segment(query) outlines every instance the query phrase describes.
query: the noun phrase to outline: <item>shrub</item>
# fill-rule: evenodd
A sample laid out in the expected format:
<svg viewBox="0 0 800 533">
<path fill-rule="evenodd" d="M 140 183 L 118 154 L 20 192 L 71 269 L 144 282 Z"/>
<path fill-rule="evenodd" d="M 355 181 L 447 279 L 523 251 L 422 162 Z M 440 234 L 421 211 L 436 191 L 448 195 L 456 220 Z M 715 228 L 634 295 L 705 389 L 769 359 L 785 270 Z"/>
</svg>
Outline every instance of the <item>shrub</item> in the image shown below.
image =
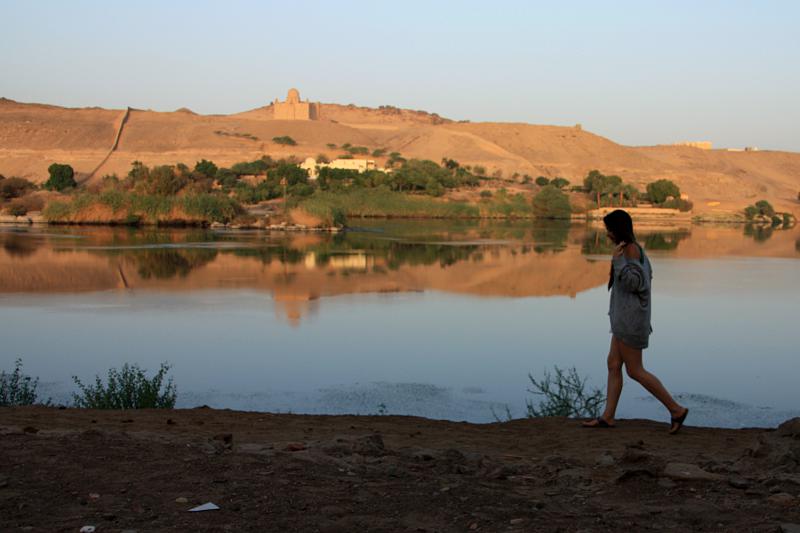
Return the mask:
<svg viewBox="0 0 800 533">
<path fill-rule="evenodd" d="M 759 214 L 768 217 L 773 217 L 776 213 L 772 205 L 768 201 L 764 200 L 760 200 L 755 203 L 755 207 L 758 211 Z"/>
<path fill-rule="evenodd" d="M 555 177 L 551 182 L 551 184 L 559 189 L 562 189 L 570 184 L 569 180 L 564 179 L 566 178 L 559 177 Z"/>
<path fill-rule="evenodd" d="M 12 216 L 22 216 L 26 215 L 28 211 L 27 206 L 23 203 L 19 201 L 14 201 L 8 205 L 7 210 L 8 214 Z"/>
<path fill-rule="evenodd" d="M 217 175 L 218 168 L 213 162 L 203 159 L 197 162 L 194 168 L 195 172 L 203 175 L 209 178 L 213 178 Z"/>
<path fill-rule="evenodd" d="M 292 137 L 288 136 L 278 136 L 271 139 L 277 144 L 293 146 L 297 145 L 297 143 Z"/>
<path fill-rule="evenodd" d="M 374 149 L 371 155 L 374 157 L 382 157 L 386 154 L 387 150 L 384 148 Z"/>
<path fill-rule="evenodd" d="M 670 180 L 664 179 L 660 179 L 647 185 L 646 189 L 649 199 L 655 204 L 662 204 L 667 201 L 668 196 L 674 199 L 680 199 L 680 189 L 675 183 Z"/>
<path fill-rule="evenodd" d="M 33 183 L 26 179 L 17 177 L 11 177 L 0 180 L 0 198 L 6 199 L 11 199 L 20 197 L 26 194 L 30 190 L 37 188 Z"/>
<path fill-rule="evenodd" d="M 333 150 L 337 148 L 337 145 L 334 143 L 327 143 L 326 145 L 329 149 Z"/>
<path fill-rule="evenodd" d="M 485 167 L 479 165 L 475 165 L 473 168 L 473 173 L 477 176 L 481 177 L 485 177 L 486 175 L 486 171 Z"/>
<path fill-rule="evenodd" d="M 549 179 L 543 176 L 538 176 L 535 180 L 536 185 L 538 185 L 542 187 L 546 186 L 550 183 Z"/>
<path fill-rule="evenodd" d="M 528 418 L 548 416 L 579 417 L 598 417 L 600 408 L 604 402 L 604 394 L 600 389 L 586 390 L 586 379 L 581 378 L 574 367 L 565 371 L 554 365 L 555 376 L 545 369 L 543 379 L 539 382 L 529 373 L 529 378 L 533 388 L 527 391 L 533 394 L 544 398 L 537 403 L 527 400 L 527 414 Z"/>
<path fill-rule="evenodd" d="M 37 403 L 37 395 L 36 390 L 39 380 L 23 374 L 21 359 L 16 359 L 14 370 L 8 374 L 4 371 L 0 371 L 0 407 L 30 405 Z"/>
<path fill-rule="evenodd" d="M 493 194 L 491 190 L 482 190 L 480 193 L 480 197 L 483 198 L 491 198 Z"/>
<path fill-rule="evenodd" d="M 665 202 L 661 206 L 665 208 L 679 209 L 680 211 L 685 212 L 691 211 L 693 207 L 693 202 L 679 198 L 674 198 Z"/>
<path fill-rule="evenodd" d="M 73 376 L 73 380 L 80 390 L 80 394 L 74 392 L 73 399 L 76 407 L 95 409 L 133 409 L 156 408 L 173 408 L 176 401 L 176 389 L 171 376 L 164 384 L 164 378 L 171 367 L 166 363 L 162 363 L 159 370 L 151 379 L 147 378 L 145 371 L 136 364 L 125 363 L 120 370 L 111 367 L 108 372 L 107 383 L 103 383 L 99 376 L 95 376 L 95 385 L 84 385 L 77 376 Z"/>
<path fill-rule="evenodd" d="M 348 153 L 355 155 L 366 155 L 369 153 L 369 149 L 367 147 L 361 146 L 351 146 L 346 149 Z"/>
<path fill-rule="evenodd" d="M 77 183 L 74 178 L 74 172 L 71 166 L 63 164 L 53 163 L 48 167 L 49 179 L 44 185 L 46 189 L 51 190 L 62 191 L 69 188 L 73 188 L 77 186 Z"/>
<path fill-rule="evenodd" d="M 567 195 L 552 185 L 547 185 L 533 198 L 533 212 L 536 217 L 543 218 L 551 218 L 555 219 L 562 218 L 569 218 L 572 210 Z"/>
<path fill-rule="evenodd" d="M 181 204 L 185 212 L 189 215 L 197 216 L 207 221 L 226 223 L 233 219 L 244 211 L 237 202 L 229 197 L 216 194 L 198 194 L 196 195 L 188 195 L 180 198 Z"/>
<path fill-rule="evenodd" d="M 164 196 L 171 196 L 176 194 L 188 184 L 188 180 L 185 176 L 176 174 L 174 167 L 167 165 L 153 167 L 149 174 L 148 193 Z"/>
</svg>

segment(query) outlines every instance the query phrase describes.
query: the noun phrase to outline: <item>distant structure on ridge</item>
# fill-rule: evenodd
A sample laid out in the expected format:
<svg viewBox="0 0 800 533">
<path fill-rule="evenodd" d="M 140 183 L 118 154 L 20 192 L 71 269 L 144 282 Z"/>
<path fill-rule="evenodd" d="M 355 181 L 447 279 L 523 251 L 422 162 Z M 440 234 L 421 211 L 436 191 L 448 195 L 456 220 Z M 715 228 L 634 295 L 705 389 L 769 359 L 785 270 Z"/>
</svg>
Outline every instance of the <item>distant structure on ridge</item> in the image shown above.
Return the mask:
<svg viewBox="0 0 800 533">
<path fill-rule="evenodd" d="M 712 150 L 712 141 L 684 141 L 682 142 L 674 143 L 674 146 L 685 146 L 697 148 L 704 150 Z"/>
<path fill-rule="evenodd" d="M 288 92 L 287 97 L 285 102 L 281 102 L 276 98 L 273 103 L 274 115 L 274 119 L 279 120 L 318 120 L 320 115 L 320 106 L 319 102 L 301 101 L 299 91 L 292 87 Z"/>
</svg>

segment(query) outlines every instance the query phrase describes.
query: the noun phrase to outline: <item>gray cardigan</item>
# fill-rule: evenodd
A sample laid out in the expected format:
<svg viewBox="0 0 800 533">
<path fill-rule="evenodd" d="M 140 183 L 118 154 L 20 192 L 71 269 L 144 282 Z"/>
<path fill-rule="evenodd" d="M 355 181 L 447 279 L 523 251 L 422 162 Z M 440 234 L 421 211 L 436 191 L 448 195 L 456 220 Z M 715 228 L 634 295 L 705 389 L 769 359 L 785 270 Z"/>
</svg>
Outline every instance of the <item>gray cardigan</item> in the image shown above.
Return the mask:
<svg viewBox="0 0 800 533">
<path fill-rule="evenodd" d="M 612 259 L 614 282 L 611 290 L 609 310 L 611 329 L 612 334 L 628 346 L 643 349 L 648 347 L 649 336 L 652 331 L 651 322 L 651 291 L 652 269 L 649 259 L 645 254 L 643 249 L 639 247 L 641 259 L 630 259 L 622 255 Z"/>
</svg>

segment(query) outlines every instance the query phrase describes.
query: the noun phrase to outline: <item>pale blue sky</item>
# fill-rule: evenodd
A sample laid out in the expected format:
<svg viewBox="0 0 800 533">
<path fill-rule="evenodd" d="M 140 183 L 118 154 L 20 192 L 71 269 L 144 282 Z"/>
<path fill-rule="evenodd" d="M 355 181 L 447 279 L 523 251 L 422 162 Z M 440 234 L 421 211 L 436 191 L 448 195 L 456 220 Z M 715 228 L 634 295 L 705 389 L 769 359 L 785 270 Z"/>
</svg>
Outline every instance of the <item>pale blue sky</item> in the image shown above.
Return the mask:
<svg viewBox="0 0 800 533">
<path fill-rule="evenodd" d="M 430 111 L 455 119 L 567 125 L 582 123 L 584 128 L 626 145 L 654 144 L 685 140 L 711 140 L 718 146 L 745 146 L 800 151 L 800 1 L 638 1 L 632 2 L 432 1 L 278 1 L 139 1 L 135 2 L 0 0 L 0 97 L 68 106 L 132 107 L 171 110 L 185 106 L 201 113 L 231 113 L 261 106 L 295 86 L 312 100 L 373 106 L 385 104 Z"/>
</svg>

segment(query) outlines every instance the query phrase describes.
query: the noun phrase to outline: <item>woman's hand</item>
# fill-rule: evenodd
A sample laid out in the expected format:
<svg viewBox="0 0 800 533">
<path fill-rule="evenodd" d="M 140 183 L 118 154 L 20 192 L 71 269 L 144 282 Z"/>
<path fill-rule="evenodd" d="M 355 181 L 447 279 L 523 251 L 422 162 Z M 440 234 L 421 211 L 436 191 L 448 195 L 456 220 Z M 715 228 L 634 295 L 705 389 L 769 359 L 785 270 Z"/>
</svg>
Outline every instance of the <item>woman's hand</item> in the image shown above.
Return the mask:
<svg viewBox="0 0 800 533">
<path fill-rule="evenodd" d="M 613 253 L 613 257 L 619 257 L 623 255 L 625 248 L 627 245 L 627 243 L 623 241 L 619 243 L 618 243 L 616 247 L 614 248 Z"/>
</svg>

